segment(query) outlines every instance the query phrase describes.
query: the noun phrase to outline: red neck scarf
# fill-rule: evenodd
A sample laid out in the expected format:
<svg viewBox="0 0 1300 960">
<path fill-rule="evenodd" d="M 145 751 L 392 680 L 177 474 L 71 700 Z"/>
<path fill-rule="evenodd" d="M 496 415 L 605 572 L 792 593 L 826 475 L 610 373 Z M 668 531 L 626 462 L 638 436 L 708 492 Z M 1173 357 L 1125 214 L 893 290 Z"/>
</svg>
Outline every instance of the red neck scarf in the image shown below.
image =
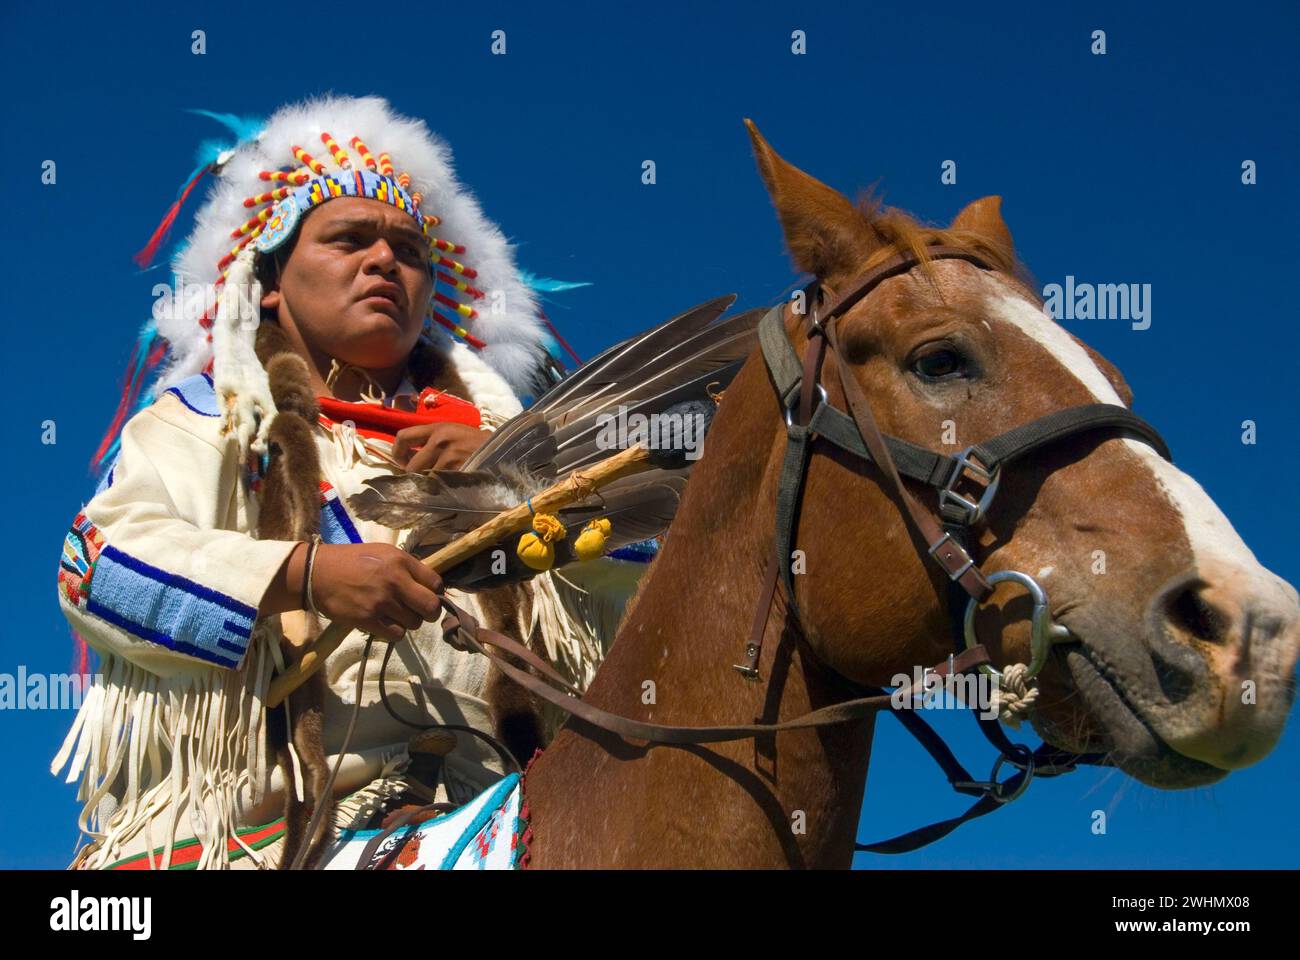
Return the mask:
<svg viewBox="0 0 1300 960">
<path fill-rule="evenodd" d="M 364 437 L 393 442 L 396 433 L 403 428 L 435 422 L 454 422 L 476 427 L 481 426 L 480 411 L 472 403 L 427 386 L 419 395 L 401 394 L 394 398 L 393 406 L 362 402 L 352 403 L 329 397 L 317 397 L 321 423 L 327 426 L 346 421 L 353 421 L 358 434 Z"/>
</svg>

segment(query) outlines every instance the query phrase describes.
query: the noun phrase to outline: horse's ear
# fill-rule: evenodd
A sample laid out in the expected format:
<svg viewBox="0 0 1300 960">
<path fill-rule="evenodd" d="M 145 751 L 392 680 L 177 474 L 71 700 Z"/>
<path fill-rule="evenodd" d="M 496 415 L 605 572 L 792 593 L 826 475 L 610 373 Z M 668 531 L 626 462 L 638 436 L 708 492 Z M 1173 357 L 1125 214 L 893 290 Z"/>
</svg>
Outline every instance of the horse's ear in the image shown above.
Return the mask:
<svg viewBox="0 0 1300 960">
<path fill-rule="evenodd" d="M 845 196 L 785 161 L 772 149 L 751 120 L 745 119 L 760 173 L 775 206 L 784 234 L 786 245 L 798 270 L 811 273 L 824 281 L 845 273 L 856 273 L 863 260 L 881 242 L 864 217 Z"/>
<path fill-rule="evenodd" d="M 1012 236 L 1001 215 L 1000 209 L 1002 200 L 1000 196 L 992 195 L 973 201 L 958 213 L 950 225 L 950 229 L 967 231 L 977 234 L 1005 249 L 1009 255 L 1014 251 Z"/>
</svg>

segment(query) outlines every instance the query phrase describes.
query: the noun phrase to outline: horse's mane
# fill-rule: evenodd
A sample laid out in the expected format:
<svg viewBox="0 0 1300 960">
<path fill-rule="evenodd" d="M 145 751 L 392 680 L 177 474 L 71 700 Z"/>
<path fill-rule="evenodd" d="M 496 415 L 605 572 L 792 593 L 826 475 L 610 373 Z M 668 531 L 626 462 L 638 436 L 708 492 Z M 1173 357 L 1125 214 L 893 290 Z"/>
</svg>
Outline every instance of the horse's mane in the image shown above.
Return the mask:
<svg viewBox="0 0 1300 960">
<path fill-rule="evenodd" d="M 1033 277 L 1009 245 L 1001 243 L 998 239 L 967 230 L 946 228 L 926 224 L 901 209 L 886 206 L 871 193 L 866 193 L 858 200 L 857 207 L 870 229 L 880 238 L 881 246 L 870 255 L 862 269 L 863 273 L 897 254 L 911 253 L 920 261 L 922 273 L 933 279 L 927 247 L 935 246 L 954 247 L 976 255 L 1024 287 L 1037 302 L 1039 298 Z"/>
</svg>

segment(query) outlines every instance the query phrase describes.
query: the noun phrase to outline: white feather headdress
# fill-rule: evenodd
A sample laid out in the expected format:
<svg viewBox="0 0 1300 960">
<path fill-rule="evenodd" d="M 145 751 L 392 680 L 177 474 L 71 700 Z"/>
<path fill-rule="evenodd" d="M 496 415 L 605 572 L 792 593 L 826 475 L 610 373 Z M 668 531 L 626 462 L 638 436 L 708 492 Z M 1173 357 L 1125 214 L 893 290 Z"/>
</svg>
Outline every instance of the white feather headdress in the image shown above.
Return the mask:
<svg viewBox="0 0 1300 960">
<path fill-rule="evenodd" d="M 339 149 L 354 168 L 363 169 L 362 156 L 352 142 L 357 137 L 382 164 L 391 163 L 392 174 L 418 202 L 421 213 L 437 218 L 429 233 L 452 248 L 440 269 L 434 292 L 444 297 L 434 308 L 467 332 L 480 357 L 519 394 L 535 393 L 548 382 L 544 370 L 549 339 L 533 292 L 515 264 L 513 249 L 499 228 L 484 215 L 477 200 L 456 178 L 449 146 L 421 121 L 396 114 L 384 98 L 330 95 L 282 106 L 260 130 L 197 171 L 186 193 L 208 172 L 215 178 L 190 235 L 172 262 L 180 291 L 207 288 L 206 308 L 198 319 L 193 310 L 155 311 L 156 340 L 144 337 L 133 360 L 135 377 L 157 363 L 158 373 L 145 399 L 182 380 L 211 368 L 220 380 L 223 349 L 249 356 L 255 323 L 238 325 L 248 343 L 236 343 L 229 316 L 226 331 L 219 331 L 218 305 L 228 299 L 221 288 L 285 191 L 304 179 L 341 172 Z M 256 391 L 256 370 L 224 376 L 230 388 L 239 380 Z M 127 411 L 121 408 L 95 460 L 102 458 Z M 146 250 L 155 249 L 180 206 L 179 199 Z M 447 348 L 453 341 L 450 331 L 435 325 L 429 335 Z M 246 279 L 252 255 L 243 257 L 241 279 Z M 269 182 L 263 172 L 280 174 Z M 328 135 L 334 144 L 322 143 L 322 135 Z"/>
</svg>

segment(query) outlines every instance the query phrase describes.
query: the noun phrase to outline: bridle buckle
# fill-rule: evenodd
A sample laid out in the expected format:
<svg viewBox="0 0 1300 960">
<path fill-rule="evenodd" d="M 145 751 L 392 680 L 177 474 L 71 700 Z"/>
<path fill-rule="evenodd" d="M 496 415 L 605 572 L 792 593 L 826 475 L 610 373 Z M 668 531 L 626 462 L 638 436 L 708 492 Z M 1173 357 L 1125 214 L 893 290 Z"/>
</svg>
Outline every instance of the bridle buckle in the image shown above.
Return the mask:
<svg viewBox="0 0 1300 960">
<path fill-rule="evenodd" d="M 947 519 L 955 513 L 961 516 L 952 518 L 965 525 L 973 526 L 985 517 L 999 486 L 1001 466 L 990 469 L 978 460 L 975 446 L 970 446 L 954 456 L 952 471 L 939 491 L 939 503 L 941 511 Z M 973 474 L 975 479 L 985 485 L 977 501 L 964 496 L 956 491 L 957 484 L 967 477 L 968 473 Z"/>
<path fill-rule="evenodd" d="M 939 539 L 927 547 L 928 553 L 938 561 L 944 567 L 952 581 L 959 581 L 975 564 L 973 559 L 967 556 L 966 562 L 955 570 L 948 570 L 948 566 L 938 556 L 938 552 L 948 543 L 952 543 L 959 548 L 964 549 L 949 531 L 944 531 Z"/>
</svg>

